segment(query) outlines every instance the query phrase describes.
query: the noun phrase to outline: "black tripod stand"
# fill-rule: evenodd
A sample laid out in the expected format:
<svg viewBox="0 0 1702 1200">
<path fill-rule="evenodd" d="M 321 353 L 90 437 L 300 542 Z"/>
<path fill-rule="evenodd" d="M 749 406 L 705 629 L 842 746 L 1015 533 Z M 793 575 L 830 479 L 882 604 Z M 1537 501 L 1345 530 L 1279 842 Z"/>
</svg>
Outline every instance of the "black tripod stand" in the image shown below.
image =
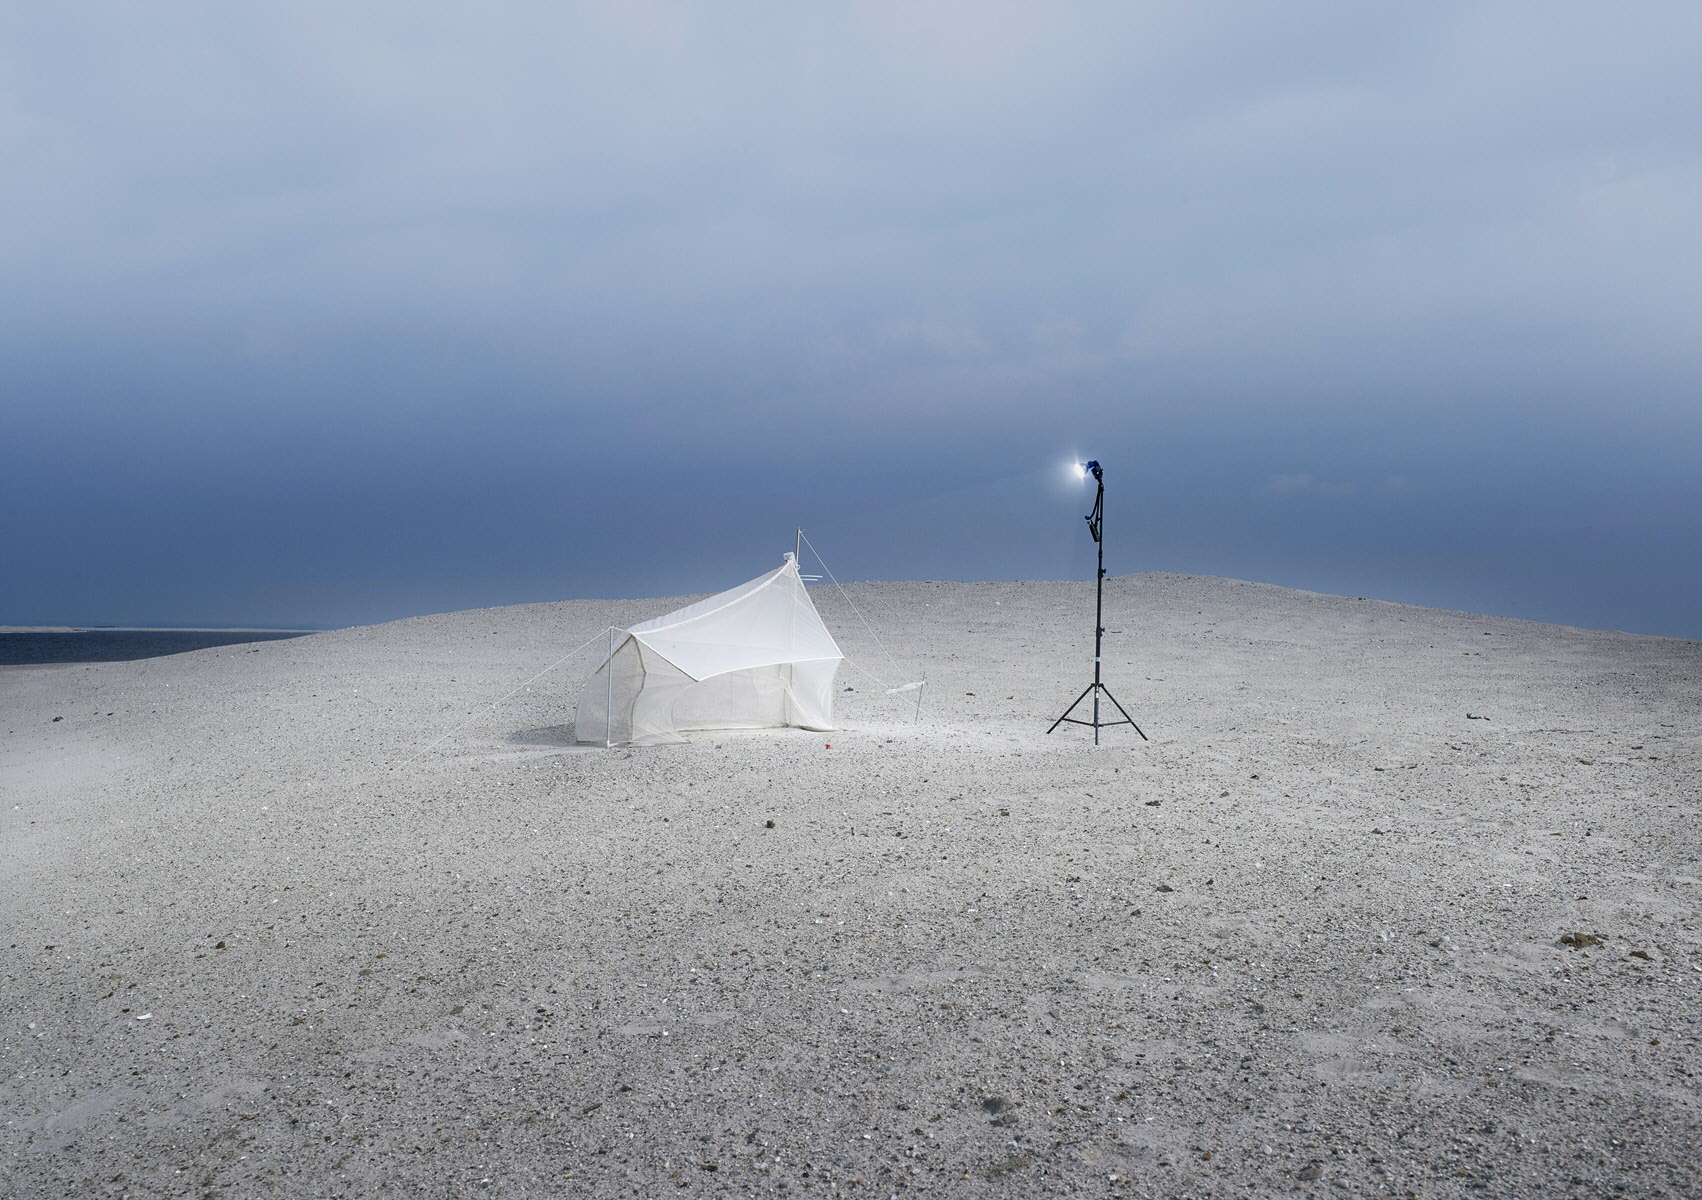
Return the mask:
<svg viewBox="0 0 1702 1200">
<path fill-rule="evenodd" d="M 1048 734 L 1065 722 L 1093 726 L 1095 746 L 1099 744 L 1100 728 L 1128 723 L 1144 741 L 1149 740 L 1101 681 L 1101 666 L 1103 633 L 1103 581 L 1106 574 L 1103 564 L 1102 526 L 1104 491 L 1102 468 L 1097 461 L 1090 461 L 1080 468 L 1084 474 L 1091 473 L 1096 482 L 1096 499 L 1092 513 L 1085 518 L 1097 547 L 1094 680 L 1047 730 Z M 1091 693 L 1093 716 L 1090 722 L 1070 715 Z M 1117 720 L 1101 720 L 1101 693 L 1122 716 Z"/>
</svg>

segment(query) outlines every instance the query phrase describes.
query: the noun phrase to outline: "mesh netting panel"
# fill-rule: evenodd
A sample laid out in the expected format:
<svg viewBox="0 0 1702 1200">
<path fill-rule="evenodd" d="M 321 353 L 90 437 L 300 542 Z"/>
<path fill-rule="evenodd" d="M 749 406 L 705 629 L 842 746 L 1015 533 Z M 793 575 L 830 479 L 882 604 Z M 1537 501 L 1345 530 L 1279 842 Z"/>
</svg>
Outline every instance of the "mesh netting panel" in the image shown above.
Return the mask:
<svg viewBox="0 0 1702 1200">
<path fill-rule="evenodd" d="M 724 674 L 692 685 L 683 692 L 673 706 L 672 718 L 676 731 L 773 727 L 786 725 L 788 666 L 770 666 Z"/>
<path fill-rule="evenodd" d="M 643 687 L 643 671 L 638 644 L 629 637 L 586 683 L 579 696 L 575 714 L 575 739 L 583 743 L 614 744 L 630 740 L 633 704 Z"/>
<path fill-rule="evenodd" d="M 790 672 L 789 705 L 784 723 L 814 730 L 832 730 L 832 710 L 833 686 L 841 660 L 836 658 L 829 660 L 791 663 Z"/>
<path fill-rule="evenodd" d="M 693 683 L 691 678 L 657 653 L 634 639 L 630 644 L 638 648 L 640 675 L 638 690 L 631 702 L 626 736 L 615 739 L 639 745 L 681 741 L 672 715 L 676 701 Z M 616 733 L 620 733 L 621 727 L 617 714 Z"/>
</svg>

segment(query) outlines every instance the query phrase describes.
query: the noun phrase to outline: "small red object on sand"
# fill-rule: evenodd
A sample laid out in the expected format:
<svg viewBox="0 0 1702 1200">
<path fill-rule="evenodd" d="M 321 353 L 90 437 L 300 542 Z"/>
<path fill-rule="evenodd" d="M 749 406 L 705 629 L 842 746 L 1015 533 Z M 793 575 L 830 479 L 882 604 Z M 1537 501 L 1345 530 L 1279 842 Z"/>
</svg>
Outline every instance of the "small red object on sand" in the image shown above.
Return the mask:
<svg viewBox="0 0 1702 1200">
<path fill-rule="evenodd" d="M 825 744 L 824 748 L 829 749 L 831 749 L 831 743 L 826 743 L 828 744 Z"/>
</svg>

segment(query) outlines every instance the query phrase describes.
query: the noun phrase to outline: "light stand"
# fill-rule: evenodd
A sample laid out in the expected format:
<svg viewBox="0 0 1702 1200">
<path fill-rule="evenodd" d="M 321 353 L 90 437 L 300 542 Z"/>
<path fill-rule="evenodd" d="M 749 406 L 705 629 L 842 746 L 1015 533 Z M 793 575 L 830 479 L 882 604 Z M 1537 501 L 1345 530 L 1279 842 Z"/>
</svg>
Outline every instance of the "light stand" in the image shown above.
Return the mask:
<svg viewBox="0 0 1702 1200">
<path fill-rule="evenodd" d="M 1099 744 L 1100 728 L 1128 723 L 1144 741 L 1149 740 L 1101 681 L 1102 642 L 1104 633 L 1103 620 L 1103 583 L 1106 573 L 1103 563 L 1102 523 L 1104 495 L 1103 472 L 1098 461 L 1091 461 L 1076 468 L 1083 479 L 1090 472 L 1096 482 L 1096 498 L 1092 512 L 1085 519 L 1097 548 L 1094 680 L 1049 728 L 1048 735 L 1064 722 L 1093 726 L 1095 746 Z M 1092 699 L 1093 716 L 1091 722 L 1069 715 L 1090 695 Z M 1121 715 L 1120 720 L 1101 720 L 1101 693 Z"/>
</svg>

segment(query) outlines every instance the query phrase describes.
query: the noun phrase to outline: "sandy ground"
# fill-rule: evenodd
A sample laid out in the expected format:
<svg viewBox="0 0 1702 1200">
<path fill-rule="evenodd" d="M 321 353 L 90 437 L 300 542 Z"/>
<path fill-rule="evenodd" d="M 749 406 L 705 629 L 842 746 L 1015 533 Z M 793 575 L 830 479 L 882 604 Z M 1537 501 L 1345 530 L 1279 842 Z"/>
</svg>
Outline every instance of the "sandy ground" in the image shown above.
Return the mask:
<svg viewBox="0 0 1702 1200">
<path fill-rule="evenodd" d="M 818 600 L 850 657 L 890 682 L 929 676 L 922 723 L 855 670 L 842 674 L 841 732 L 701 735 L 692 745 L 606 752 L 568 745 L 572 695 L 592 661 L 570 664 L 417 760 L 419 747 L 599 629 L 660 614 L 676 601 L 581 602 L 483 610 L 135 662 L 0 670 L 0 1191 L 9 1196 L 1411 1196 L 1695 1196 L 1702 1193 L 1702 943 L 1698 935 L 1700 643 L 1530 624 L 1199 577 L 1142 574 L 1110 581 L 1108 683 L 1153 739 L 1045 727 L 1088 679 L 1090 584 L 862 584 L 851 590 L 903 667 L 891 667 L 836 594 Z"/>
</svg>

